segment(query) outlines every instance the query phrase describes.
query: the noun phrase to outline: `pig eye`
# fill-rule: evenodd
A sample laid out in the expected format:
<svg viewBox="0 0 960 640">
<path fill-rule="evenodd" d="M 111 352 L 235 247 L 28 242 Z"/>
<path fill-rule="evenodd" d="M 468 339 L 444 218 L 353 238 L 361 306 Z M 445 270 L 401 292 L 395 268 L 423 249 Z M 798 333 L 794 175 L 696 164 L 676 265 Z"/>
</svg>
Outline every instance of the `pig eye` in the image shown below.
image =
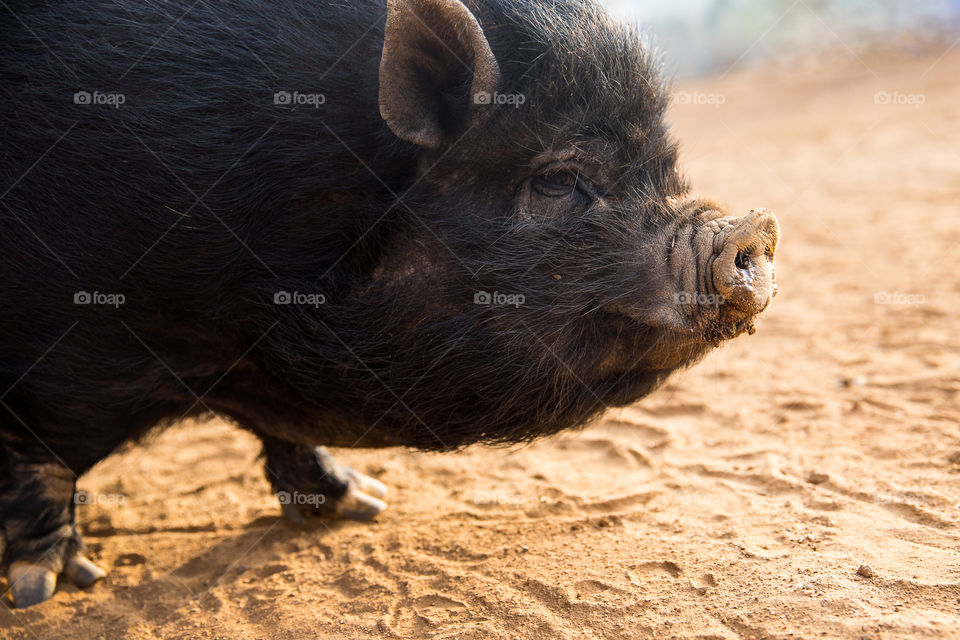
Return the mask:
<svg viewBox="0 0 960 640">
<path fill-rule="evenodd" d="M 532 181 L 532 186 L 537 193 L 549 197 L 558 197 L 575 196 L 585 201 L 592 200 L 588 186 L 574 171 L 560 170 L 537 176 Z"/>
</svg>

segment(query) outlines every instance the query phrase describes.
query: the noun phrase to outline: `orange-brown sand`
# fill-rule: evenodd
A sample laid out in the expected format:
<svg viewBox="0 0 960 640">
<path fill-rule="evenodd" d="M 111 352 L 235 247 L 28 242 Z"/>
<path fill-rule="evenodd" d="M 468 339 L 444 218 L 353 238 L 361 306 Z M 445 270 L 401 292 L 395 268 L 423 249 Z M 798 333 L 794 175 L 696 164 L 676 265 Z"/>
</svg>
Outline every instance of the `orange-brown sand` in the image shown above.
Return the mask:
<svg viewBox="0 0 960 640">
<path fill-rule="evenodd" d="M 709 96 L 674 105 L 671 116 L 683 145 L 684 166 L 698 188 L 741 214 L 762 205 L 778 212 L 784 237 L 776 259 L 781 294 L 757 324 L 758 334 L 738 338 L 637 406 L 611 412 L 593 427 L 516 450 L 473 448 L 459 454 L 431 455 L 399 450 L 337 451 L 340 460 L 391 485 L 390 507 L 374 523 L 313 521 L 303 528 L 281 519 L 257 458 L 255 439 L 219 421 L 184 424 L 105 461 L 78 484 L 103 503 L 80 507 L 80 522 L 94 558 L 111 571 L 106 580 L 86 591 L 64 585 L 51 601 L 25 611 L 0 607 L 0 637 L 21 639 L 278 638 L 620 639 L 625 638 L 960 638 L 960 55 L 958 51 L 945 56 L 889 61 L 841 58 L 799 72 L 787 66 L 683 83 L 677 90 Z M 102 496 L 125 496 L 122 505 Z"/>
</svg>

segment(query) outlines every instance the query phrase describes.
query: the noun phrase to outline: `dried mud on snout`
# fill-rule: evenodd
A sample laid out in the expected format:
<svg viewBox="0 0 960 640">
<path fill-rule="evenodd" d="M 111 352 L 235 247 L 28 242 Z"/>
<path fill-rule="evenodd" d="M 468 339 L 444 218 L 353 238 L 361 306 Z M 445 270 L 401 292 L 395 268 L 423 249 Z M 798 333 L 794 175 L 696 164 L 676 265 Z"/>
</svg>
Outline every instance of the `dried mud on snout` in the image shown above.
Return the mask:
<svg viewBox="0 0 960 640">
<path fill-rule="evenodd" d="M 310 521 L 304 528 L 282 520 L 256 458 L 259 447 L 252 437 L 220 422 L 185 425 L 104 461 L 78 484 L 91 498 L 78 512 L 91 557 L 111 572 L 86 592 L 66 584 L 49 602 L 22 611 L 0 607 L 0 638 L 458 638 L 956 638 L 960 567 L 960 396 L 957 247 L 960 158 L 960 51 L 945 56 L 894 61 L 864 60 L 877 75 L 842 57 L 816 66 L 833 74 L 743 72 L 686 88 L 724 97 L 723 105 L 675 105 L 670 117 L 684 146 L 683 164 L 698 186 L 738 214 L 763 205 L 776 211 L 786 241 L 777 250 L 777 280 L 783 292 L 757 320 L 757 334 L 732 341 L 634 407 L 610 413 L 589 429 L 511 451 L 474 447 L 450 456 L 384 451 L 337 451 L 338 460 L 391 486 L 390 506 L 371 523 Z M 874 93 L 893 89 L 926 95 L 922 107 L 874 103 Z"/>
</svg>

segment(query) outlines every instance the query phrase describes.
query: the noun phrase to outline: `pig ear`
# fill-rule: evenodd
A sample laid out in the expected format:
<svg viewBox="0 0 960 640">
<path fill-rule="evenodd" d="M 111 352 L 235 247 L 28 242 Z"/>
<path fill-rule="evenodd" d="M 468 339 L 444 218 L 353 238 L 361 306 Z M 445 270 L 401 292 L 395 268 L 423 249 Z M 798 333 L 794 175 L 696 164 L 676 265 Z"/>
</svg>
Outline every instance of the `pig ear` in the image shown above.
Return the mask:
<svg viewBox="0 0 960 640">
<path fill-rule="evenodd" d="M 392 131 L 400 138 L 427 148 L 436 149 L 467 124 L 475 113 L 474 95 L 495 92 L 499 78 L 499 67 L 479 24 L 467 7 L 458 0 L 388 0 L 384 44 L 379 73 L 379 102 L 381 115 Z"/>
</svg>

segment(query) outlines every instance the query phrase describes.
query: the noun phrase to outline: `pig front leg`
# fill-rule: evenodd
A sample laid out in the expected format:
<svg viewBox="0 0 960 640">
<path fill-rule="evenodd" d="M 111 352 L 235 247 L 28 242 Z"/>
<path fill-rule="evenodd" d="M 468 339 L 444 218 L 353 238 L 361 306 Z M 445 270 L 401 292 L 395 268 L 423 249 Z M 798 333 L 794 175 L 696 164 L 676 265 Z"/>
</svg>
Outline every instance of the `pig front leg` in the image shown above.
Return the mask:
<svg viewBox="0 0 960 640">
<path fill-rule="evenodd" d="M 388 506 L 382 499 L 386 497 L 387 488 L 383 483 L 347 467 L 339 465 L 324 448 L 297 444 L 261 435 L 264 445 L 266 475 L 277 493 L 284 516 L 298 523 L 306 523 L 306 516 L 334 515 L 346 518 L 363 520 L 373 518 Z"/>
<path fill-rule="evenodd" d="M 27 607 L 48 600 L 55 591 L 59 575 L 63 574 L 79 587 L 85 587 L 104 577 L 106 572 L 88 559 L 75 522 L 75 475 L 60 462 L 22 459 L 9 452 L 3 458 L 0 474 L 0 555 L 8 576 L 8 589 L 15 607 Z"/>
</svg>

